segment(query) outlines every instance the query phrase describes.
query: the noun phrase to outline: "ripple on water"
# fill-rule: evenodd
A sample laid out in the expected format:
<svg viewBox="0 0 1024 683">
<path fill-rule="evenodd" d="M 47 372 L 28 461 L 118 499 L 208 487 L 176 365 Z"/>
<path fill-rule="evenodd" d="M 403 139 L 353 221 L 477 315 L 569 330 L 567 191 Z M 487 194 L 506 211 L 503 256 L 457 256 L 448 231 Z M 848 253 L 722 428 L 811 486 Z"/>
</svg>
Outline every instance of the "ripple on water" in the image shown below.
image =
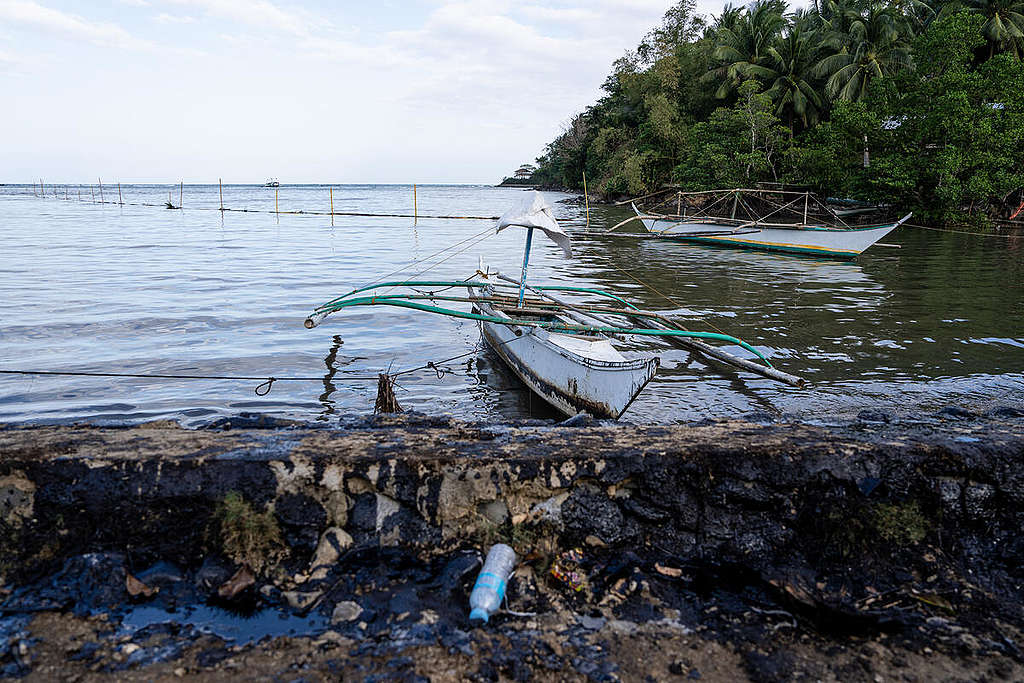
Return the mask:
<svg viewBox="0 0 1024 683">
<path fill-rule="evenodd" d="M 394 309 L 359 309 L 332 316 L 320 327 L 307 331 L 301 323 L 312 306 L 480 233 L 489 235 L 475 247 L 441 253 L 442 264 L 407 269 L 440 279 L 461 279 L 475 272 L 478 255 L 507 274 L 519 272 L 523 234 L 512 230 L 493 236 L 489 222 L 335 216 L 334 225 L 324 216 L 205 211 L 168 212 L 155 207 L 102 205 L 32 198 L 29 188 L 0 187 L 0 220 L 5 228 L 5 255 L 0 282 L 0 369 L 75 370 L 150 373 L 312 377 L 310 381 L 276 383 L 268 396 L 256 397 L 253 381 L 150 381 L 33 376 L 0 376 L 0 419 L 56 421 L 89 418 L 134 421 L 162 417 L 196 421 L 245 409 L 305 419 L 371 410 L 375 388 L 363 378 L 469 352 L 440 380 L 432 371 L 402 376 L 397 397 L 405 408 L 450 412 L 465 419 L 505 419 L 549 414 L 481 345 L 475 324 Z M 797 416 L 850 414 L 875 404 L 899 412 L 963 404 L 1022 403 L 1024 264 L 1011 250 L 993 249 L 985 239 L 901 228 L 888 238 L 904 247 L 898 252 L 870 251 L 853 263 L 608 236 L 578 237 L 575 259 L 565 261 L 553 244 L 535 240 L 531 278 L 602 288 L 629 299 L 642 308 L 671 312 L 693 330 L 726 332 L 764 350 L 780 369 L 814 379 L 813 387 L 798 390 L 705 364 L 651 340 L 631 341 L 627 349 L 660 353 L 667 362 L 625 415 L 633 422 L 663 422 L 776 410 Z M 420 213 L 495 216 L 522 194 L 509 188 L 429 186 L 419 188 Z M 336 186 L 336 209 L 369 213 L 408 213 L 411 186 Z M 279 192 L 281 205 L 306 211 L 326 209 L 326 187 L 285 185 Z M 226 186 L 224 203 L 231 208 L 273 209 L 273 196 L 256 186 Z M 186 186 L 185 207 L 216 209 L 219 202 L 216 186 Z M 121 186 L 134 200 L 156 203 L 166 200 L 167 186 Z M 554 202 L 556 213 L 570 232 L 584 226 L 580 206 Z M 629 216 L 625 210 L 593 206 L 591 225 L 612 225 Z"/>
</svg>

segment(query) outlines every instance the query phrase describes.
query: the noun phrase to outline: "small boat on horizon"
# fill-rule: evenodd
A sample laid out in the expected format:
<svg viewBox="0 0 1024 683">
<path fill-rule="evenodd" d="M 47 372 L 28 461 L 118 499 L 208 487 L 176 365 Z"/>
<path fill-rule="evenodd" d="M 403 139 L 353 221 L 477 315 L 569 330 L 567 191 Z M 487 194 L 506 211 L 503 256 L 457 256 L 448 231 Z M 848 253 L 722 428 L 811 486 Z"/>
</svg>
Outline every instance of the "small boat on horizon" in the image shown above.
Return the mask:
<svg viewBox="0 0 1024 683">
<path fill-rule="evenodd" d="M 912 213 L 892 222 L 872 225 L 850 225 L 834 210 L 811 193 L 776 190 L 731 189 L 700 192 L 665 191 L 671 193 L 658 202 L 639 207 L 635 201 L 630 203 L 636 215 L 632 220 L 639 220 L 647 232 L 662 237 L 699 243 L 849 259 L 856 257 L 908 220 Z M 863 210 L 855 210 L 847 215 L 858 214 Z"/>
<path fill-rule="evenodd" d="M 274 178 L 269 178 L 264 185 L 264 187 L 276 187 L 274 188 L 281 186 L 278 180 Z"/>
<path fill-rule="evenodd" d="M 628 358 L 615 346 L 615 339 L 628 336 L 659 337 L 671 343 L 779 381 L 799 385 L 803 380 L 774 369 L 762 353 L 740 339 L 721 333 L 687 331 L 659 313 L 642 310 L 613 294 L 589 287 L 528 285 L 526 281 L 533 233 L 538 229 L 562 248 L 567 257 L 571 256 L 570 238 L 557 223 L 550 207 L 538 192 L 531 192 L 499 219 L 496 232 L 513 226 L 527 230 L 521 277 L 517 280 L 485 267 L 482 262 L 476 273 L 463 280 L 382 282 L 355 289 L 314 309 L 304 324 L 310 329 L 320 324 L 327 315 L 354 306 L 393 306 L 478 321 L 484 343 L 536 394 L 556 409 L 569 416 L 585 412 L 597 418 L 618 419 L 655 375 L 660 363 L 659 357 L 645 353 Z M 740 358 L 705 343 L 709 339 L 738 345 L 760 360 L 764 365 Z M 600 303 L 581 303 L 560 298 L 567 295 L 588 295 L 599 298 Z M 461 302 L 470 305 L 470 311 L 439 307 L 436 302 Z M 454 288 L 466 289 L 466 297 L 444 292 Z M 394 292 L 395 287 L 409 289 L 409 293 Z"/>
</svg>

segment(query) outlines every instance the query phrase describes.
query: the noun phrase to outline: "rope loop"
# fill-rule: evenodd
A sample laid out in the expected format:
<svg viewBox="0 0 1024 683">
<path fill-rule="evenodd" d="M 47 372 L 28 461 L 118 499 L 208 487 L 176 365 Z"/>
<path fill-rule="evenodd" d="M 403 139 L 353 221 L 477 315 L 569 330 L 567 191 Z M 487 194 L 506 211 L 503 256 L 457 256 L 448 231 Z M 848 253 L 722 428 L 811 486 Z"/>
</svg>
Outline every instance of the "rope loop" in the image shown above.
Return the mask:
<svg viewBox="0 0 1024 683">
<path fill-rule="evenodd" d="M 426 367 L 434 370 L 438 380 L 445 378 L 443 377 L 447 374 L 447 370 L 440 367 L 432 361 L 431 361 L 426 364 Z"/>
<path fill-rule="evenodd" d="M 277 380 L 273 377 L 269 377 L 266 381 L 258 385 L 254 390 L 255 394 L 259 396 L 265 396 L 270 393 L 274 382 Z"/>
</svg>

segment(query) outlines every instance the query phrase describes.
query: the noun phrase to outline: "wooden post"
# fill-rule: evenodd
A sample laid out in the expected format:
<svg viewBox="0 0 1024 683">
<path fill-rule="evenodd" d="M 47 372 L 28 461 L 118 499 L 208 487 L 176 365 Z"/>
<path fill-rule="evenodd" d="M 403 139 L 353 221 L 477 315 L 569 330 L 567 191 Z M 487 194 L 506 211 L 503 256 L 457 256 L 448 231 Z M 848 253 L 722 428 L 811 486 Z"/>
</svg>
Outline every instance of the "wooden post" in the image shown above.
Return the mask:
<svg viewBox="0 0 1024 683">
<path fill-rule="evenodd" d="M 330 205 L 331 219 L 331 223 L 334 227 L 334 218 L 333 195 L 333 188 L 329 187 Z"/>
<path fill-rule="evenodd" d="M 220 203 L 220 211 L 223 212 L 224 210 L 223 202 L 223 198 L 222 179 L 219 178 Z"/>
<path fill-rule="evenodd" d="M 65 189 L 65 199 L 66 201 L 69 200 L 68 191 L 68 187 L 66 184 Z"/>
<path fill-rule="evenodd" d="M 43 179 L 40 179 L 40 196 L 45 199 L 45 188 L 43 183 Z"/>
<path fill-rule="evenodd" d="M 91 199 L 91 203 L 95 203 L 95 191 L 90 184 Z"/>
<path fill-rule="evenodd" d="M 120 182 L 118 181 L 117 185 L 118 187 L 119 201 L 119 205 L 123 205 Z"/>
<path fill-rule="evenodd" d="M 183 209 L 183 179 L 179 184 L 179 209 Z"/>
<path fill-rule="evenodd" d="M 417 187 L 415 183 L 413 184 L 414 196 L 414 223 L 418 222 L 418 216 L 417 193 Z"/>
<path fill-rule="evenodd" d="M 805 194 L 805 201 L 803 215 L 803 225 L 807 225 L 808 210 L 809 196 L 809 192 Z"/>
<path fill-rule="evenodd" d="M 583 171 L 584 198 L 585 198 L 586 224 L 586 228 L 589 229 L 589 201 L 585 171 Z"/>
<path fill-rule="evenodd" d="M 78 201 L 81 202 L 82 198 L 81 199 L 81 194 L 80 185 L 78 188 Z"/>
<path fill-rule="evenodd" d="M 677 216 L 680 216 L 682 211 L 681 206 L 681 198 L 682 194 L 680 190 L 677 193 Z"/>
<path fill-rule="evenodd" d="M 99 189 L 101 198 L 101 202 L 99 203 L 105 203 L 104 198 L 101 178 L 98 178 Z"/>
<path fill-rule="evenodd" d="M 275 187 L 275 214 L 279 214 L 278 199 L 278 189 L 279 188 Z"/>
</svg>

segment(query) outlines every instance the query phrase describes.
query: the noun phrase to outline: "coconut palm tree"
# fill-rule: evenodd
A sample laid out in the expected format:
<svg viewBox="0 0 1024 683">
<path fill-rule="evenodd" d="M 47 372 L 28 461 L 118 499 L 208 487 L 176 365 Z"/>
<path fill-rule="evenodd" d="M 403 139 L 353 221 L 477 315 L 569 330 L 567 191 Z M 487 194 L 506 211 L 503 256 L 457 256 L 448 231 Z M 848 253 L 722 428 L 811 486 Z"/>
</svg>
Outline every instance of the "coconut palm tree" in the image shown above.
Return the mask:
<svg viewBox="0 0 1024 683">
<path fill-rule="evenodd" d="M 787 23 L 782 14 L 786 5 L 780 0 L 756 0 L 742 14 L 736 14 L 735 9 L 728 5 L 718 22 L 719 26 L 716 32 L 716 46 L 712 56 L 721 64 L 705 76 L 706 80 L 720 82 L 715 97 L 724 98 L 734 91 L 740 82 L 751 77 L 770 77 L 774 74 L 768 67 L 773 59 L 769 51 Z"/>
<path fill-rule="evenodd" d="M 806 127 L 819 121 L 823 100 L 811 78 L 811 72 L 818 59 L 820 40 L 818 32 L 810 28 L 811 19 L 798 14 L 793 17 L 791 28 L 768 51 L 774 62 L 761 73 L 763 77 L 769 70 L 773 73 L 765 79 L 770 85 L 766 93 L 775 104 L 777 114 L 789 122 L 790 130 L 794 130 L 796 120 Z"/>
<path fill-rule="evenodd" d="M 983 15 L 987 19 L 981 29 L 989 44 L 989 59 L 997 52 L 1012 52 L 1019 60 L 1024 52 L 1024 0 L 966 0 L 964 4 L 970 12 Z"/>
<path fill-rule="evenodd" d="M 826 79 L 825 92 L 830 99 L 857 101 L 863 99 L 871 82 L 876 79 L 893 74 L 912 65 L 910 47 L 900 29 L 901 19 L 890 4 L 881 2 L 872 2 L 861 12 L 848 9 L 843 23 L 849 22 L 849 29 L 845 32 L 835 29 L 838 17 L 834 18 L 830 28 L 823 43 L 836 53 L 825 57 L 812 69 L 812 74 Z"/>
</svg>

